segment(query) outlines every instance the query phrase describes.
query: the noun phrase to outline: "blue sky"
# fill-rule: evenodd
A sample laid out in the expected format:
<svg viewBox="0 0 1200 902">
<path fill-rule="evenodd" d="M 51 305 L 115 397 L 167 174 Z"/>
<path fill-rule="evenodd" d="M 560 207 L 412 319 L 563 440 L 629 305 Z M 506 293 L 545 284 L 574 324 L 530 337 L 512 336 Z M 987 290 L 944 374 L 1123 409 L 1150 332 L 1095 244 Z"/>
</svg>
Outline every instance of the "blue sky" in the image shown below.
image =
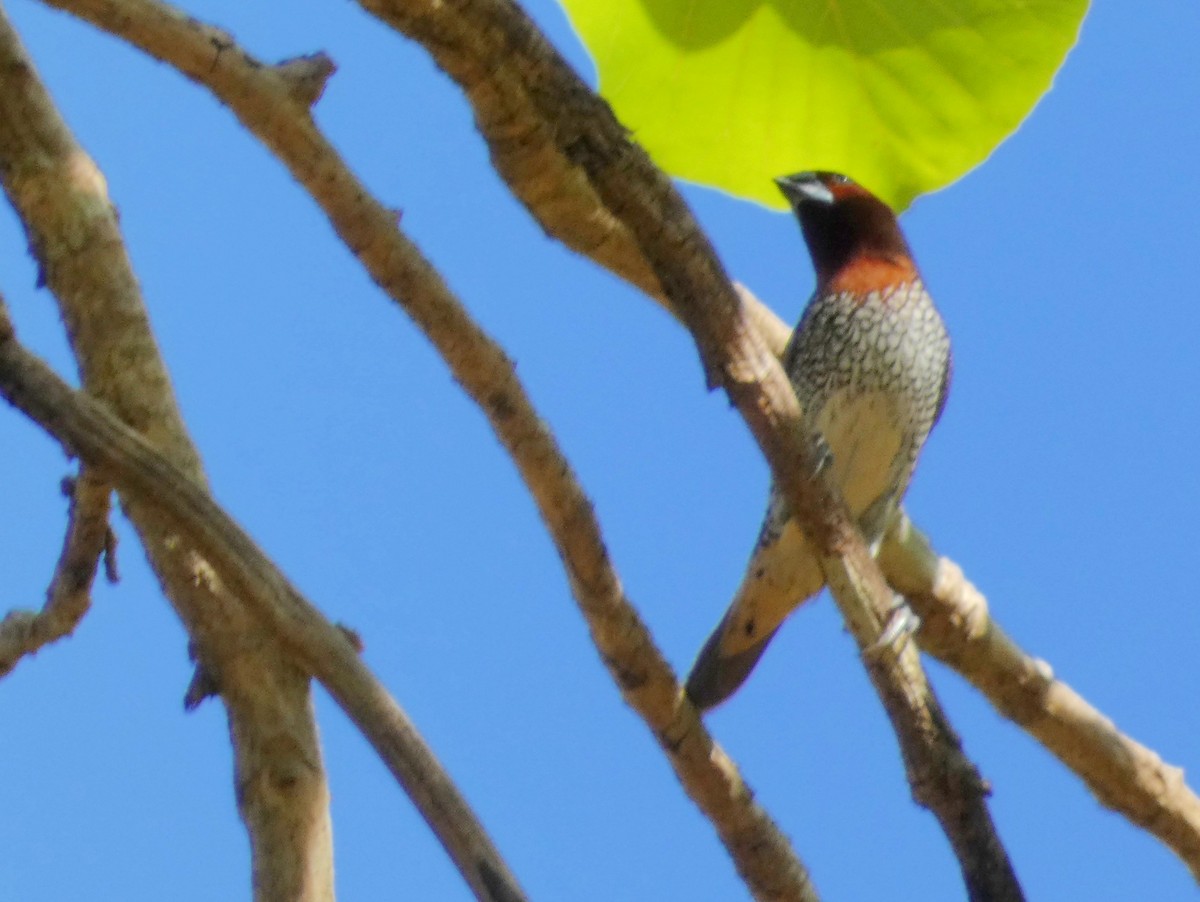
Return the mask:
<svg viewBox="0 0 1200 902">
<path fill-rule="evenodd" d="M 202 89 L 72 19 L 20 0 L 9 10 L 74 130 L 105 172 L 176 388 L 218 498 L 322 610 L 362 632 L 368 661 L 409 712 L 470 799 L 532 897 L 543 899 L 738 899 L 745 895 L 721 847 L 600 665 L 529 498 L 479 415 L 414 328 L 371 284 L 289 176 Z M 1056 85 L 1019 132 L 959 184 L 918 201 L 903 223 L 955 341 L 956 375 L 947 410 L 923 457 L 907 505 L 914 518 L 989 597 L 993 614 L 1014 638 L 1132 735 L 1190 773 L 1200 769 L 1197 687 L 1200 392 L 1194 272 L 1200 196 L 1200 75 L 1194 63 L 1200 8 L 1180 1 L 1146 8 L 1120 1 L 1096 5 Z M 340 66 L 316 112 L 322 126 L 484 325 L 504 343 L 591 495 L 627 590 L 677 670 L 685 670 L 735 588 L 761 516 L 768 474 L 740 420 L 721 396 L 707 394 L 689 337 L 645 298 L 547 239 L 495 177 L 462 98 L 421 51 L 347 4 L 300 2 L 277 14 L 258 4 L 213 1 L 189 6 L 266 60 L 326 49 Z M 225 718 L 214 702 L 185 717 L 180 702 L 190 674 L 183 632 L 159 594 L 127 525 L 121 520 L 123 583 L 96 589 L 94 609 L 72 639 L 44 651 L 0 683 L 3 896 L 12 900 L 248 898 L 248 849 L 234 806 Z M 744 689 L 708 723 L 794 842 L 825 898 L 961 899 L 960 876 L 933 818 L 912 805 L 890 731 L 827 597 L 795 616 Z M 970 754 L 994 787 L 993 812 L 1031 900 L 1192 900 L 1197 890 L 1185 867 L 1155 840 L 1101 809 L 1075 776 L 936 662 L 929 669 Z M 334 807 L 338 886 L 343 898 L 466 899 L 466 889 L 412 808 L 339 711 L 317 693 Z M 0 410 L 3 608 L 39 602 L 60 546 L 65 507 L 56 485 L 70 467 L 49 440 L 15 414 Z M 690 186 L 685 192 L 732 274 L 793 321 L 812 285 L 796 225 L 788 217 Z M 0 215 L 0 280 L 24 339 L 73 376 L 50 296 L 34 289 L 35 271 L 13 216 Z M 542 0 L 527 7 L 583 72 L 591 68 L 555 4 Z"/>
</svg>

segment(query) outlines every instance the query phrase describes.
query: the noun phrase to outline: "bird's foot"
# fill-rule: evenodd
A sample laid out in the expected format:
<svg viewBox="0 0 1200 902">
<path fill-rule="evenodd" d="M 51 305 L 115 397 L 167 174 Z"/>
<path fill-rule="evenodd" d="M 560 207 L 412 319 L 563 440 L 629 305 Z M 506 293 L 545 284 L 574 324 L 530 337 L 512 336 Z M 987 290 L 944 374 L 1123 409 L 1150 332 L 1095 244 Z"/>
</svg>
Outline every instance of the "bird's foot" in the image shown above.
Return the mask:
<svg viewBox="0 0 1200 902">
<path fill-rule="evenodd" d="M 866 649 L 866 655 L 876 657 L 889 650 L 898 655 L 919 629 L 921 624 L 920 618 L 916 615 L 902 597 L 897 595 L 892 606 L 892 613 L 879 638 Z"/>
<path fill-rule="evenodd" d="M 812 435 L 811 451 L 814 464 L 814 476 L 818 476 L 833 465 L 833 452 L 828 442 L 823 434 L 817 432 Z"/>
</svg>

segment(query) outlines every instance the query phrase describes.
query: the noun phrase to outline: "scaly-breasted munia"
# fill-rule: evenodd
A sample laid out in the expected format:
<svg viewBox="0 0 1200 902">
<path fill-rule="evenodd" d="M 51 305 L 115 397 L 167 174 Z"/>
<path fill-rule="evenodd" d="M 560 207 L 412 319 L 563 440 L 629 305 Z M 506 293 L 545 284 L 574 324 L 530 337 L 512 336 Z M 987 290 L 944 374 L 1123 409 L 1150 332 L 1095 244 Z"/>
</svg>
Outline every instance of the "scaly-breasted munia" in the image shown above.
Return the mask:
<svg viewBox="0 0 1200 902">
<path fill-rule="evenodd" d="M 830 473 L 872 549 L 877 546 L 889 517 L 906 490 L 922 446 L 943 409 L 951 376 L 950 344 L 944 325 L 921 279 L 892 209 L 845 176 L 824 172 L 806 172 L 775 180 L 798 218 L 816 273 L 817 287 L 784 353 L 783 364 L 802 406 L 807 430 L 823 439 L 830 455 Z M 818 561 L 776 487 L 772 486 L 765 520 L 744 577 L 728 611 L 699 654 L 687 681 L 687 695 L 704 710 L 722 702 L 741 685 L 788 614 L 821 589 L 825 581 Z"/>
</svg>

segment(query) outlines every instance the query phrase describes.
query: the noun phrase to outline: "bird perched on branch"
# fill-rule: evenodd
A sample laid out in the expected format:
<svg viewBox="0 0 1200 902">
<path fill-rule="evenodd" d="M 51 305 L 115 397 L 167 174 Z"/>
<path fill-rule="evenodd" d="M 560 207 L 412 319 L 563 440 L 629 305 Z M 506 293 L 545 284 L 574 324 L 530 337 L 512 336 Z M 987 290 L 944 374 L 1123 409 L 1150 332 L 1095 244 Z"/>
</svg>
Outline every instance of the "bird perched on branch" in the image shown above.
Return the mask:
<svg viewBox="0 0 1200 902">
<path fill-rule="evenodd" d="M 924 286 L 892 209 L 847 177 L 826 172 L 805 172 L 775 180 L 799 221 L 816 273 L 817 287 L 784 353 L 783 364 L 803 409 L 808 431 L 822 438 L 830 456 L 830 473 L 873 551 L 878 544 L 889 517 L 906 490 L 922 446 L 943 409 L 951 376 L 951 346 L 940 316 Z M 774 484 L 763 525 L 741 584 L 728 611 L 699 654 L 685 688 L 695 705 L 705 710 L 725 700 L 744 682 L 787 615 L 825 585 L 819 562 Z"/>
</svg>

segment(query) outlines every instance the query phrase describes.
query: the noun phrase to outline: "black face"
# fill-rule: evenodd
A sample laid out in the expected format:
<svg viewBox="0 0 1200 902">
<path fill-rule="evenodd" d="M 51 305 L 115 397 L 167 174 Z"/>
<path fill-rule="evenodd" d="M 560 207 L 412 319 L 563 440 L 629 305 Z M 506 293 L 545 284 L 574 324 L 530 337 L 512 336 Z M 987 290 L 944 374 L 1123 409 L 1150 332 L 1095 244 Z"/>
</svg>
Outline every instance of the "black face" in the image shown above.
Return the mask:
<svg viewBox="0 0 1200 902">
<path fill-rule="evenodd" d="M 830 276 L 852 259 L 864 254 L 888 259 L 909 253 L 892 209 L 845 175 L 814 170 L 776 179 L 776 183 L 790 203 L 799 221 L 815 267 L 819 276 Z"/>
</svg>

